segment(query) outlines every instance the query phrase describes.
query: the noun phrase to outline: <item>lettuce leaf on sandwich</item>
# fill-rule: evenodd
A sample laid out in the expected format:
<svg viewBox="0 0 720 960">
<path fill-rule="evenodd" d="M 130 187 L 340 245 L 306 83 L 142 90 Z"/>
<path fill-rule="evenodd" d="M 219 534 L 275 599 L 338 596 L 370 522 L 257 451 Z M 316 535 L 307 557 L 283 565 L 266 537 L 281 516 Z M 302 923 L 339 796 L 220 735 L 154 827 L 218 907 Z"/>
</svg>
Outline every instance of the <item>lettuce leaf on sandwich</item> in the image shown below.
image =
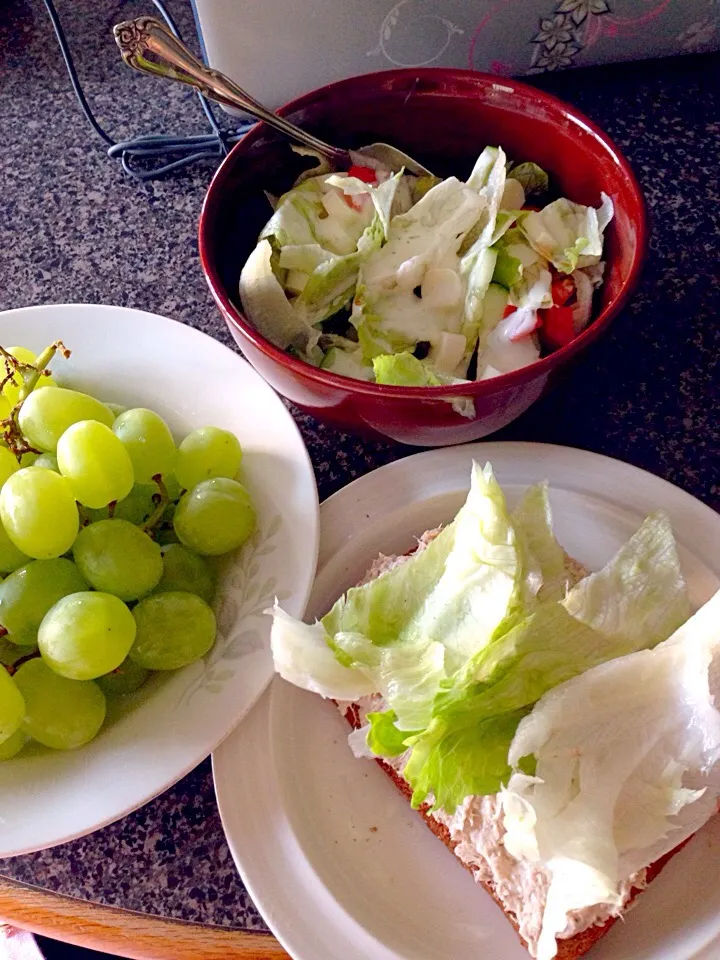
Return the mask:
<svg viewBox="0 0 720 960">
<path fill-rule="evenodd" d="M 689 616 L 689 604 L 667 515 L 659 513 L 650 516 L 626 545 L 603 569 L 579 582 L 562 601 L 545 602 L 515 628 L 470 658 L 451 684 L 444 685 L 435 700 L 432 719 L 426 730 L 406 742 L 412 749 L 404 774 L 414 790 L 413 805 L 423 803 L 432 793 L 435 807 L 452 812 L 468 795 L 497 793 L 510 776 L 508 754 L 515 727 L 536 701 L 551 688 L 601 663 L 650 647 L 667 638 Z"/>
<path fill-rule="evenodd" d="M 455 519 L 423 550 L 368 584 L 350 589 L 320 622 L 310 627 L 276 612 L 271 638 L 276 670 L 287 680 L 332 698 L 348 699 L 342 691 L 354 676 L 359 688 L 382 694 L 389 709 L 395 710 L 399 729 L 416 730 L 429 721 L 433 702 L 442 681 L 452 676 L 479 650 L 529 613 L 535 602 L 535 566 L 525 560 L 502 492 L 489 465 L 483 470 L 475 463 L 468 498 Z M 345 669 L 343 683 L 338 685 L 335 664 L 328 663 L 327 674 L 317 662 L 305 664 L 303 652 L 308 630 L 313 630 L 313 638 L 323 636 L 328 650 Z"/>
<path fill-rule="evenodd" d="M 367 745 L 376 756 L 405 755 L 404 775 L 414 789 L 413 804 L 429 801 L 451 813 L 468 795 L 495 793 L 510 779 L 509 748 L 519 723 L 547 691 L 599 664 L 654 645 L 667 638 L 689 615 L 688 600 L 668 519 L 663 513 L 652 515 L 606 567 L 567 592 L 563 552 L 554 537 L 546 486 L 532 487 L 511 515 L 490 467 L 474 466 L 469 497 L 457 516 L 427 547 L 371 582 L 349 590 L 322 620 L 311 626 L 294 621 L 276 608 L 271 640 L 277 671 L 291 682 L 335 699 L 348 700 L 379 693 L 383 709 L 368 716 Z"/>
<path fill-rule="evenodd" d="M 516 858 L 541 863 L 551 876 L 537 951 L 537 960 L 550 960 L 557 954 L 556 940 L 573 912 L 600 904 L 619 910 L 623 907 L 622 883 L 634 873 L 659 859 L 692 835 L 716 812 L 720 785 L 720 713 L 717 706 L 720 695 L 720 591 L 668 639 L 651 650 L 642 650 L 596 666 L 547 693 L 520 725 L 510 748 L 509 761 L 515 771 L 502 795 L 506 848 Z M 528 776 L 520 770 L 523 756 L 535 757 L 535 776 Z"/>
</svg>

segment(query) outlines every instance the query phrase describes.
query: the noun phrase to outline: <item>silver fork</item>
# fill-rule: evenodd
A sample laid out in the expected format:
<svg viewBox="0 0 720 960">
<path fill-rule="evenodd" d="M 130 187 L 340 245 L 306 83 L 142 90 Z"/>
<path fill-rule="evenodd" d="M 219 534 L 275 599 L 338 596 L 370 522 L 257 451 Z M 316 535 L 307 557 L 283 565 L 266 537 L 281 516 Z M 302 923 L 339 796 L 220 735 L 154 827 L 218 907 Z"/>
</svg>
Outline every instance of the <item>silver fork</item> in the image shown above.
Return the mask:
<svg viewBox="0 0 720 960">
<path fill-rule="evenodd" d="M 430 171 L 404 152 L 386 143 L 375 143 L 350 151 L 330 145 L 263 106 L 223 73 L 205 66 L 190 51 L 164 24 L 155 18 L 145 16 L 116 24 L 113 32 L 124 62 L 138 71 L 176 81 L 194 87 L 207 97 L 221 104 L 239 109 L 265 122 L 286 136 L 318 152 L 339 169 L 347 169 L 354 163 L 369 161 L 372 166 L 380 165 L 394 172 L 402 168 L 411 173 L 422 176 L 431 176 Z"/>
</svg>

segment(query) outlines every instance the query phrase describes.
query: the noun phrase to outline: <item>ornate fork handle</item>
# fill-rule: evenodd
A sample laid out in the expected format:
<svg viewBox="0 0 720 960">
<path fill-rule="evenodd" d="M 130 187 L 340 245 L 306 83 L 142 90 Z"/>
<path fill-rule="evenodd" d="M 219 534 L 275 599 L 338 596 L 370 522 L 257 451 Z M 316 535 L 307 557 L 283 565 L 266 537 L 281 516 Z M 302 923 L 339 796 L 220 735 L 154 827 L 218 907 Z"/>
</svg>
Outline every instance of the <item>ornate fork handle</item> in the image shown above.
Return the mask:
<svg viewBox="0 0 720 960">
<path fill-rule="evenodd" d="M 189 50 L 163 23 L 152 17 L 145 16 L 116 24 L 113 32 L 124 62 L 138 71 L 182 82 L 199 90 L 203 95 L 224 105 L 240 109 L 266 122 L 287 136 L 317 151 L 339 166 L 346 167 L 351 163 L 349 153 L 328 144 L 267 109 L 221 72 L 207 67 L 196 58 Z"/>
</svg>

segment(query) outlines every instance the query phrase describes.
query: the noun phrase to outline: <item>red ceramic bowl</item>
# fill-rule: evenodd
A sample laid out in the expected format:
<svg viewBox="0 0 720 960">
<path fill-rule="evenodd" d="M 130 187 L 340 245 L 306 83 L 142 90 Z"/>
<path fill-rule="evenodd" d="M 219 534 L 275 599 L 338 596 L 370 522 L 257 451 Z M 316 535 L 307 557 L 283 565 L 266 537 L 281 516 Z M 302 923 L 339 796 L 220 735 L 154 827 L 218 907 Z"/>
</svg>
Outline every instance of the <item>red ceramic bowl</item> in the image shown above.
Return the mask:
<svg viewBox="0 0 720 960">
<path fill-rule="evenodd" d="M 488 380 L 453 387 L 409 388 L 366 383 L 327 372 L 295 359 L 263 338 L 242 313 L 238 291 L 239 273 L 270 213 L 263 191 L 277 194 L 290 187 L 303 163 L 266 124 L 258 124 L 234 147 L 213 178 L 202 209 L 199 232 L 200 259 L 210 288 L 233 336 L 250 363 L 282 395 L 307 412 L 350 431 L 379 434 L 408 444 L 434 446 L 471 441 L 496 431 L 520 415 L 548 389 L 559 373 L 596 341 L 624 305 L 639 276 L 646 246 L 647 228 L 642 194 L 627 162 L 610 139 L 577 110 L 554 97 L 522 83 L 464 70 L 430 68 L 382 72 L 344 80 L 306 94 L 279 111 L 331 143 L 352 147 L 376 141 L 392 142 L 442 176 L 466 177 L 484 145 L 500 145 L 516 161 L 534 161 L 547 170 L 560 194 L 580 203 L 598 205 L 603 190 L 615 203 L 615 217 L 606 232 L 605 258 L 608 264 L 593 323 L 571 344 L 525 368 Z M 476 416 L 470 420 L 455 412 L 447 399 L 473 397 Z"/>
</svg>

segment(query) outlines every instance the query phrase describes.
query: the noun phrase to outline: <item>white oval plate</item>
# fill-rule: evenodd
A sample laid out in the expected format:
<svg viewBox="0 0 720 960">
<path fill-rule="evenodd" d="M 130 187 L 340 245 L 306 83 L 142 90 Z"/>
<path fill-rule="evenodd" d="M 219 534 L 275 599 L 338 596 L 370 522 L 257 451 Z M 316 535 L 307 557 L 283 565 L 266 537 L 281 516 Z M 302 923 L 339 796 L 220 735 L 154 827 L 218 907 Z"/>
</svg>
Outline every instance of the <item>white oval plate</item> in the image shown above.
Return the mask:
<svg viewBox="0 0 720 960">
<path fill-rule="evenodd" d="M 295 960 L 406 960 L 528 960 L 528 955 L 497 906 L 431 833 L 376 764 L 354 759 L 347 745 L 348 725 L 332 705 L 277 679 L 247 720 L 214 754 L 214 775 L 221 814 L 233 857 L 245 883 L 271 929 Z M 466 496 L 472 459 L 490 460 L 511 501 L 531 483 L 548 478 L 558 537 L 571 554 L 593 569 L 599 568 L 652 510 L 663 506 L 672 518 L 694 605 L 706 601 L 720 585 L 720 517 L 686 493 L 634 467 L 587 452 L 537 444 L 489 442 L 419 454 L 383 467 L 346 487 L 323 504 L 319 569 L 306 617 L 321 616 L 344 590 L 358 581 L 378 553 L 405 553 L 420 533 L 452 518 Z M 624 923 L 618 923 L 591 955 L 597 960 L 709 960 L 720 955 L 720 823 L 714 822 L 702 831 L 651 886 Z"/>
<path fill-rule="evenodd" d="M 259 516 L 259 534 L 224 564 L 217 607 L 219 639 L 203 661 L 148 683 L 108 722 L 94 742 L 74 752 L 34 751 L 0 765 L 0 858 L 41 849 L 84 835 L 125 815 L 168 788 L 203 760 L 243 718 L 272 678 L 272 663 L 268 646 L 269 622 L 262 612 L 277 593 L 295 614 L 302 615 L 315 571 L 319 527 L 317 494 L 311 463 L 295 422 L 274 392 L 244 360 L 212 338 L 170 319 L 133 309 L 90 305 L 51 305 L 0 313 L 0 343 L 8 347 L 18 343 L 37 351 L 59 337 L 73 353 L 68 361 L 57 360 L 51 365 L 58 381 L 112 402 L 152 408 L 164 416 L 177 437 L 208 423 L 229 429 L 239 437 L 244 452 L 242 478 L 251 491 Z"/>
</svg>

